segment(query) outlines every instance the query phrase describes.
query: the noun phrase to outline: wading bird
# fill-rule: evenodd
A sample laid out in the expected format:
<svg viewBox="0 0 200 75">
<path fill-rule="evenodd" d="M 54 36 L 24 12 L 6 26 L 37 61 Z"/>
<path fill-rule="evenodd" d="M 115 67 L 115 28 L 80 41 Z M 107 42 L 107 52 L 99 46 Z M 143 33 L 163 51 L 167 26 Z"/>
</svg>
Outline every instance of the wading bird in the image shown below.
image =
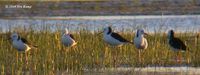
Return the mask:
<svg viewBox="0 0 200 75">
<path fill-rule="evenodd" d="M 177 52 L 177 53 L 176 57 L 177 55 L 176 60 L 177 62 L 181 63 L 181 53 L 179 52 L 185 52 L 187 48 L 185 44 L 184 45 L 183 41 L 181 41 L 178 37 L 177 39 L 174 35 L 174 31 L 173 30 L 169 30 L 168 35 L 168 42 L 170 46 L 173 51 Z"/>
<path fill-rule="evenodd" d="M 133 43 L 127 40 L 117 33 L 113 32 L 112 31 L 111 27 L 108 27 L 104 28 L 104 29 L 102 33 L 103 33 L 103 40 L 108 44 L 113 47 L 114 50 L 114 46 L 115 47 L 119 47 L 123 45 L 123 44 L 127 44 L 128 43 L 133 44 Z M 116 66 L 116 60 L 117 56 L 115 55 L 119 55 L 117 53 L 117 51 L 114 51 L 114 57 L 113 58 L 114 62 L 114 66 Z"/>
<path fill-rule="evenodd" d="M 142 61 L 141 58 L 142 60 L 141 55 L 141 50 L 147 49 L 148 45 L 147 39 L 143 37 L 145 36 L 143 35 L 147 35 L 149 34 L 145 33 L 143 29 L 137 29 L 135 36 L 133 40 L 134 40 L 134 44 L 137 49 L 139 49 L 138 52 L 138 57 L 140 63 Z"/>
<path fill-rule="evenodd" d="M 25 53 L 25 61 L 27 64 L 27 56 L 26 52 L 30 50 L 32 48 L 37 48 L 37 46 L 33 45 L 32 45 L 25 39 L 21 37 L 16 33 L 13 33 L 10 38 L 12 42 L 13 47 L 17 49 L 19 53 L 20 52 Z M 18 57 L 18 54 L 17 55 Z"/>
<path fill-rule="evenodd" d="M 69 34 L 67 27 L 64 31 L 63 36 L 62 34 L 61 40 L 62 44 L 67 47 L 71 47 L 77 44 L 77 43 L 74 38 L 72 34 Z"/>
</svg>

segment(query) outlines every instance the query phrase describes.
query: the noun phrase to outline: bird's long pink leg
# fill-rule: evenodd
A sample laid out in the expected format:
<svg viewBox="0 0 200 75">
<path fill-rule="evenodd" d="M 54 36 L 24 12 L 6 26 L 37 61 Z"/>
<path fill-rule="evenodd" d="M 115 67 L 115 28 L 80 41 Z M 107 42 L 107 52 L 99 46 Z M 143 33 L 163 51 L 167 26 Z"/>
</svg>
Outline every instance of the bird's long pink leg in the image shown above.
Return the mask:
<svg viewBox="0 0 200 75">
<path fill-rule="evenodd" d="M 180 65 L 181 63 L 181 58 L 182 60 L 180 50 L 178 53 L 178 59 L 177 61 Z"/>
<path fill-rule="evenodd" d="M 138 53 L 139 63 L 141 63 L 141 54 L 139 53 L 141 53 L 139 49 Z"/>
<path fill-rule="evenodd" d="M 114 50 L 113 54 L 114 66 L 115 68 L 117 64 L 117 62 L 116 64 L 117 60 L 117 50 Z M 115 47 L 114 49 L 116 49 Z"/>
<path fill-rule="evenodd" d="M 17 65 L 19 62 L 19 56 L 17 51 L 16 56 Z"/>
<path fill-rule="evenodd" d="M 187 53 L 186 52 L 187 64 L 191 63 L 190 62 L 190 55 L 188 51 L 186 51 Z"/>
<path fill-rule="evenodd" d="M 28 57 L 26 52 L 25 55 L 25 64 L 28 64 Z"/>
<path fill-rule="evenodd" d="M 24 63 L 25 69 L 27 69 L 28 61 L 27 53 L 25 53 L 25 58 Z"/>
</svg>

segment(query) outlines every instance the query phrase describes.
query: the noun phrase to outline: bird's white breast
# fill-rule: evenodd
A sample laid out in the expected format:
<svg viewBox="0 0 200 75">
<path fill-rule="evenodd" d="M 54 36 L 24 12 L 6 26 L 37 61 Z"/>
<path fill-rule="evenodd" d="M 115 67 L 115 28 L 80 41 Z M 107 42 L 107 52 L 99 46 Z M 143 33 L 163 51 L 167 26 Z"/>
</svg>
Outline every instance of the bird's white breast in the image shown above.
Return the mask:
<svg viewBox="0 0 200 75">
<path fill-rule="evenodd" d="M 135 37 L 134 39 L 134 43 L 136 47 L 136 48 L 141 49 L 146 49 L 148 47 L 148 43 L 146 39 L 147 38 L 139 37 Z"/>
</svg>

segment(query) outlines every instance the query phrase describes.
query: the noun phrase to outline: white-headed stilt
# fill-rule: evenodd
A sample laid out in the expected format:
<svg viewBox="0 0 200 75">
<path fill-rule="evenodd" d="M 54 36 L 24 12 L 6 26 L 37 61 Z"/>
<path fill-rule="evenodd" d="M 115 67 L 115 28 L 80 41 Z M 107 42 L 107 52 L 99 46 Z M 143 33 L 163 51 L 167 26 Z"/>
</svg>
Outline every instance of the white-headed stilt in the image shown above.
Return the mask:
<svg viewBox="0 0 200 75">
<path fill-rule="evenodd" d="M 62 36 L 61 39 L 62 44 L 67 47 L 71 47 L 77 44 L 77 42 L 75 40 L 73 35 L 69 33 L 67 27 L 64 31 Z"/>
<path fill-rule="evenodd" d="M 129 44 L 127 43 L 133 44 L 133 43 L 127 40 L 117 33 L 113 32 L 110 26 L 105 28 L 104 27 L 103 34 L 103 40 L 108 44 L 113 47 L 114 50 L 114 46 L 115 47 L 119 47 L 123 45 L 124 44 Z M 115 55 L 119 55 L 117 53 L 117 51 L 112 52 L 114 53 L 113 56 L 114 67 L 115 65 L 116 67 L 116 62 L 117 56 Z"/>
<path fill-rule="evenodd" d="M 148 45 L 147 39 L 143 37 L 145 36 L 143 35 L 147 35 L 149 34 L 145 33 L 144 29 L 137 29 L 135 36 L 133 40 L 134 40 L 134 44 L 137 49 L 139 49 L 138 54 L 138 58 L 140 63 L 141 61 L 141 50 L 147 49 Z"/>
</svg>

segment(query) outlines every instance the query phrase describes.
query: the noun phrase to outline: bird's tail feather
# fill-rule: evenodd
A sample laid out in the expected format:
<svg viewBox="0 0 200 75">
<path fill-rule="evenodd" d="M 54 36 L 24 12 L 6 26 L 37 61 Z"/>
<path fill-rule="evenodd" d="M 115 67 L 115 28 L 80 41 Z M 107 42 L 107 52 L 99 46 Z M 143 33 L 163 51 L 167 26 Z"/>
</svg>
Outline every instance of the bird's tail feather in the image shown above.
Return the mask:
<svg viewBox="0 0 200 75">
<path fill-rule="evenodd" d="M 38 47 L 37 45 L 32 45 L 31 47 L 35 49 L 39 48 Z"/>
</svg>

